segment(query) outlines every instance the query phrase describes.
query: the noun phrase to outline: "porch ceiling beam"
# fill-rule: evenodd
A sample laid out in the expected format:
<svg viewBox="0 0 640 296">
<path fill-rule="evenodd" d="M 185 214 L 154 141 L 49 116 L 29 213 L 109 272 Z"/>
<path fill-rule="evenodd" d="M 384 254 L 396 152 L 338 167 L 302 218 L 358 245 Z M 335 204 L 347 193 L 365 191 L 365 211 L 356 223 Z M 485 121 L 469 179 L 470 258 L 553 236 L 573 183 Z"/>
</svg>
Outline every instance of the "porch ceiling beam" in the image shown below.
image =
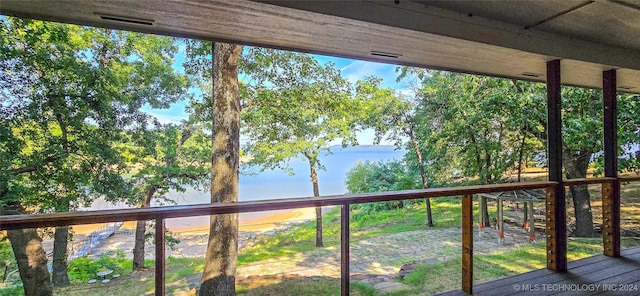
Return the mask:
<svg viewBox="0 0 640 296">
<path fill-rule="evenodd" d="M 640 70 L 640 50 L 620 47 L 609 44 L 597 43 L 574 37 L 540 30 L 535 26 L 521 26 L 483 17 L 440 8 L 437 4 L 432 4 L 428 1 L 395 1 L 373 0 L 347 1 L 310 1 L 288 0 L 251 0 L 256 2 L 267 3 L 278 6 L 313 12 L 355 20 L 465 40 L 535 53 L 548 56 L 550 60 L 558 58 L 563 60 L 571 59 L 623 68 L 627 68 Z M 590 5 L 596 1 L 586 1 L 559 13 L 556 18 Z"/>
<path fill-rule="evenodd" d="M 602 87 L 602 72 L 614 68 L 618 69 L 618 91 L 640 93 L 640 47 L 627 47 L 609 42 L 591 41 L 571 35 L 564 35 L 546 30 L 547 22 L 532 29 L 476 15 L 470 17 L 451 10 L 435 7 L 429 2 L 403 0 L 396 4 L 392 1 L 276 1 L 217 0 L 199 1 L 177 0 L 46 0 L 0 0 L 0 13 L 5 15 L 166 35 L 268 47 L 386 63 L 542 82 L 546 80 L 544 63 L 558 58 L 563 60 L 562 82 L 566 85 L 573 85 L 598 89 Z M 521 5 L 538 5 L 532 3 L 543 3 L 541 7 L 558 8 L 555 1 L 529 1 Z M 550 21 L 554 23 L 590 7 L 603 5 L 597 2 Z M 632 9 L 623 7 L 627 19 L 635 13 Z M 504 10 L 511 4 L 500 5 L 490 1 Z"/>
</svg>

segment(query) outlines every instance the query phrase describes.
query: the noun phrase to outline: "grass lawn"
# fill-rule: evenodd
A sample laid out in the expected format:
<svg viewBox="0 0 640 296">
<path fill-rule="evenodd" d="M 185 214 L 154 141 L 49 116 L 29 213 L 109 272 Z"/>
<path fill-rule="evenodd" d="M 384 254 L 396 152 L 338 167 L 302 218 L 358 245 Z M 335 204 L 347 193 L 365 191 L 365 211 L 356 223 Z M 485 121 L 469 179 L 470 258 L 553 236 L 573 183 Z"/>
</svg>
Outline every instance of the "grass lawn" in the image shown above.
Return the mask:
<svg viewBox="0 0 640 296">
<path fill-rule="evenodd" d="M 362 216 L 358 219 L 350 220 L 351 241 L 356 241 L 388 234 L 392 234 L 409 231 L 422 230 L 426 229 L 426 215 L 424 202 L 408 207 L 409 208 L 382 211 Z M 281 232 L 272 237 L 265 237 L 258 241 L 255 246 L 241 251 L 238 260 L 240 266 L 265 259 L 285 256 L 300 252 L 315 250 L 315 220 L 303 224 L 298 227 Z M 461 202 L 460 198 L 434 198 L 431 203 L 434 228 L 439 229 L 461 226 Z M 336 207 L 325 215 L 323 221 L 323 240 L 325 247 L 340 245 L 340 209 Z M 495 207 L 489 209 L 491 215 L 495 212 Z M 477 216 L 479 211 L 477 205 L 474 210 Z"/>
</svg>

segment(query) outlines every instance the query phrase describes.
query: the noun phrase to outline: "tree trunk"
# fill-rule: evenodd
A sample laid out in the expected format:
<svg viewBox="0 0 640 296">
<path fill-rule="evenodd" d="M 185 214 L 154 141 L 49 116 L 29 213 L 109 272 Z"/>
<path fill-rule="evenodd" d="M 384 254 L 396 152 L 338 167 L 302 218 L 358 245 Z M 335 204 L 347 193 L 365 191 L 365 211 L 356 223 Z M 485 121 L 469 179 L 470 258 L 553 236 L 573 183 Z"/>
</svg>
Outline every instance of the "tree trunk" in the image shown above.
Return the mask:
<svg viewBox="0 0 640 296">
<path fill-rule="evenodd" d="M 65 286 L 69 285 L 69 279 L 67 269 L 67 255 L 69 226 L 61 226 L 55 228 L 53 256 L 52 271 L 52 284 L 56 286 Z M 69 212 L 69 200 L 65 201 L 61 201 L 57 209 L 58 212 Z"/>
<path fill-rule="evenodd" d="M 144 263 L 145 259 L 146 229 L 146 220 L 140 220 L 136 222 L 135 241 L 133 252 L 133 271 L 146 270 Z M 140 205 L 140 208 L 150 208 L 151 201 L 159 187 L 157 184 L 149 184 L 143 201 Z M 183 132 L 181 139 L 178 141 L 177 146 L 176 153 L 182 149 L 184 143 L 192 136 L 192 132 L 187 127 Z M 166 158 L 165 169 L 170 172 L 170 167 L 176 162 L 176 156 Z M 166 174 L 162 176 L 163 182 L 172 177 Z"/>
<path fill-rule="evenodd" d="M 518 182 L 521 182 L 521 177 L 523 166 L 523 158 L 525 145 L 525 141 L 526 137 L 523 135 L 520 146 L 518 160 L 517 179 Z"/>
<path fill-rule="evenodd" d="M 489 218 L 487 202 L 487 199 L 488 198 L 484 197 L 480 199 L 480 205 L 482 208 L 484 224 L 485 227 L 491 227 L 490 221 Z"/>
<path fill-rule="evenodd" d="M 523 213 L 524 218 L 523 221 L 523 226 L 526 227 L 527 227 L 529 219 L 529 214 L 528 209 L 529 211 L 528 202 L 524 202 Z M 533 209 L 530 210 L 533 211 Z"/>
<path fill-rule="evenodd" d="M 316 161 L 315 157 L 307 156 L 310 166 L 310 176 L 313 186 L 313 191 L 314 197 L 320 197 L 319 191 L 319 187 L 318 182 Z M 323 217 L 322 216 L 322 208 L 318 206 L 316 209 L 316 247 L 319 248 L 323 247 L 323 238 L 322 234 L 323 230 L 322 221 Z"/>
<path fill-rule="evenodd" d="M 577 237 L 593 237 L 595 233 L 593 226 L 593 219 L 590 201 L 590 196 L 587 185 L 570 186 L 570 192 L 573 199 L 576 222 L 576 229 L 574 235 Z M 563 161 L 567 179 L 581 178 L 585 178 L 592 153 L 587 151 L 579 151 L 575 154 L 572 153 L 563 148 Z"/>
<path fill-rule="evenodd" d="M 136 222 L 135 239 L 134 247 L 133 252 L 133 271 L 145 270 L 144 262 L 145 244 L 146 236 L 145 238 L 146 230 L 146 220 L 140 220 Z"/>
<path fill-rule="evenodd" d="M 26 296 L 37 296 L 52 295 L 52 289 L 48 271 L 46 254 L 42 246 L 42 241 L 35 229 L 23 229 L 19 230 L 8 230 L 7 233 L 18 265 L 19 271 L 23 284 L 23 288 Z"/>
<path fill-rule="evenodd" d="M 135 242 L 133 252 L 133 270 L 135 271 L 142 270 L 146 269 L 144 265 L 145 258 L 144 257 L 145 253 L 146 233 L 146 220 L 138 220 L 136 224 L 135 238 Z M 146 208 L 150 207 L 151 200 L 157 189 L 156 187 L 152 185 L 148 189 L 145 195 L 145 198 L 143 202 L 140 206 L 142 208 Z"/>
<path fill-rule="evenodd" d="M 49 272 L 47 266 L 47 261 L 46 254 L 42 246 L 42 240 L 38 235 L 36 229 L 21 229 L 19 230 L 7 230 L 7 236 L 11 244 L 18 267 L 20 276 L 23 283 L 23 288 L 26 296 L 37 295 L 35 296 L 52 295 L 52 289 Z M 12 201 L 4 204 L 0 209 L 0 215 L 8 215 L 25 214 L 26 212 L 19 202 Z M 0 181 L 0 200 L 5 201 L 7 198 L 6 183 Z"/>
<path fill-rule="evenodd" d="M 211 202 L 237 202 L 238 198 L 240 112 L 240 103 L 238 79 L 238 58 L 242 51 L 242 46 L 215 42 L 212 46 L 213 68 L 213 128 Z M 238 236 L 238 214 L 227 214 L 210 216 L 210 233 L 205 258 L 205 266 L 201 282 L 200 295 L 235 295 L 235 280 L 237 260 Z"/>
<path fill-rule="evenodd" d="M 474 133 L 471 133 L 470 136 L 472 144 L 473 144 L 475 160 L 481 180 L 483 180 L 486 182 L 483 184 L 490 184 L 490 177 L 486 177 L 485 169 L 487 170 L 490 168 L 484 168 L 476 138 Z M 484 227 L 490 227 L 491 225 L 489 219 L 487 200 L 486 198 L 481 197 L 480 202 L 480 207 L 482 207 L 483 213 Z"/>
<path fill-rule="evenodd" d="M 411 142 L 416 156 L 420 172 L 422 183 L 422 188 L 425 189 L 429 188 L 426 174 L 423 161 L 422 155 L 417 142 L 414 135 L 413 128 L 409 128 L 408 133 Z M 429 228 L 434 226 L 432 216 L 431 206 L 430 199 L 426 197 L 425 201 L 426 205 L 426 224 Z"/>
<path fill-rule="evenodd" d="M 68 275 L 67 270 L 67 255 L 68 240 L 69 226 L 61 226 L 55 228 L 54 243 L 53 255 L 52 274 L 52 281 L 53 285 L 58 286 L 66 286 L 70 284 Z"/>
</svg>

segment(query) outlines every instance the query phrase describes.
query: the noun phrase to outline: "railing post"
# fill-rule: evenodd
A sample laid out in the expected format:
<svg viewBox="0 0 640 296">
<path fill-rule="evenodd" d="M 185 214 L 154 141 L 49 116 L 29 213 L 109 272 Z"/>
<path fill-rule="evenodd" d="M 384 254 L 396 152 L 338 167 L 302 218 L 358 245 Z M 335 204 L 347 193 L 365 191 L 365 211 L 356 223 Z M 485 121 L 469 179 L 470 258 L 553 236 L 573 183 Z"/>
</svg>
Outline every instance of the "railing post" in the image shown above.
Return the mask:
<svg viewBox="0 0 640 296">
<path fill-rule="evenodd" d="M 350 204 L 342 204 L 341 207 L 341 296 L 348 296 L 350 293 L 349 289 L 350 279 L 350 226 L 349 228 L 350 220 Z"/>
<path fill-rule="evenodd" d="M 155 296 L 165 296 L 165 230 L 165 222 L 163 218 L 156 218 L 155 233 Z"/>
<path fill-rule="evenodd" d="M 620 183 L 618 179 L 613 180 L 602 184 L 602 196 L 603 218 L 602 229 L 603 239 L 604 255 L 612 257 L 620 257 L 620 203 L 619 199 L 620 193 Z"/>
<path fill-rule="evenodd" d="M 603 237 L 604 255 L 612 257 L 620 257 L 620 183 L 618 177 L 618 165 L 617 155 L 618 151 L 617 134 L 617 78 L 615 69 L 611 69 L 603 72 L 603 98 L 604 120 L 604 155 L 605 163 L 604 171 L 605 177 L 616 178 L 611 182 L 602 183 L 603 228 Z"/>
<path fill-rule="evenodd" d="M 473 202 L 472 195 L 467 194 L 462 197 L 462 290 L 468 294 L 472 294 L 473 284 Z"/>
<path fill-rule="evenodd" d="M 560 213 L 558 211 L 564 211 L 564 207 L 557 205 L 561 202 L 564 206 L 564 189 L 562 184 L 558 184 L 555 188 L 545 188 L 546 195 L 546 199 L 545 203 L 546 211 L 545 219 L 546 223 L 547 249 L 547 268 L 557 272 L 564 272 L 567 270 L 566 247 L 566 232 L 564 216 L 564 212 Z M 558 196 L 558 192 L 560 192 L 560 197 Z"/>
</svg>

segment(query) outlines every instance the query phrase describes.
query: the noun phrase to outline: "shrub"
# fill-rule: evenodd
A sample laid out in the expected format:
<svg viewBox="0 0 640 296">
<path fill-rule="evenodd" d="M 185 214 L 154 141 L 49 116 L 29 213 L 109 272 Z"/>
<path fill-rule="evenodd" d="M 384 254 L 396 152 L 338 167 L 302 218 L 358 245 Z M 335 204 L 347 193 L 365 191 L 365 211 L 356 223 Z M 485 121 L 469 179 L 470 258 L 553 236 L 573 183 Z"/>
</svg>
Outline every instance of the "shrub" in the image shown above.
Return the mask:
<svg viewBox="0 0 640 296">
<path fill-rule="evenodd" d="M 404 162 L 395 160 L 386 162 L 373 162 L 367 161 L 363 163 L 359 161 L 347 174 L 345 184 L 350 193 L 358 193 L 381 192 L 415 189 L 420 187 L 417 176 L 410 171 Z M 415 204 L 417 200 L 404 200 L 402 201 L 394 201 L 359 204 L 352 205 L 353 219 L 357 220 L 365 216 L 376 212 L 399 209 Z"/>
<path fill-rule="evenodd" d="M 88 257 L 84 257 L 76 259 L 70 262 L 68 266 L 68 272 L 70 280 L 74 282 L 81 283 L 87 282 L 88 280 L 97 278 L 97 273 L 103 270 L 113 270 L 113 274 L 123 274 L 130 271 L 132 267 L 132 261 L 125 258 L 124 251 L 120 250 L 103 252 L 97 260 L 93 260 Z"/>
</svg>

